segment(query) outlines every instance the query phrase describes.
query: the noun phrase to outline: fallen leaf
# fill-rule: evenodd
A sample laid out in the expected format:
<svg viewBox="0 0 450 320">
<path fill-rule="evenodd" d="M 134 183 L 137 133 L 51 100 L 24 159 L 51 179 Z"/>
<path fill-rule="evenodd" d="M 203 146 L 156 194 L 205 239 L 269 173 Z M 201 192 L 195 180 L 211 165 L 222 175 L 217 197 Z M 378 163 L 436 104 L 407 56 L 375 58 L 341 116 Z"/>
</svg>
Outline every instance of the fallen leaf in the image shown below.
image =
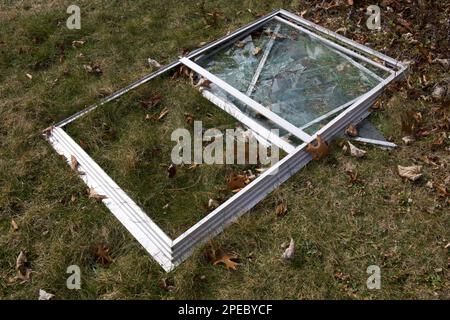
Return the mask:
<svg viewBox="0 0 450 320">
<path fill-rule="evenodd" d="M 85 42 L 84 40 L 76 40 L 72 41 L 72 47 L 74 48 L 78 48 L 82 46 Z"/>
<path fill-rule="evenodd" d="M 94 190 L 96 189 L 91 188 L 90 187 L 88 191 L 89 195 L 89 198 L 92 198 L 96 200 L 100 200 L 107 199 L 108 197 L 104 195 L 99 194 Z"/>
<path fill-rule="evenodd" d="M 20 228 L 19 227 L 16 221 L 14 220 L 16 219 L 11 219 L 11 225 L 14 231 L 16 231 Z"/>
<path fill-rule="evenodd" d="M 47 292 L 45 290 L 41 289 L 39 289 L 39 295 L 38 300 L 49 300 L 53 299 L 55 295 Z"/>
<path fill-rule="evenodd" d="M 166 108 L 164 108 L 159 115 L 156 120 L 159 121 L 161 121 L 169 112 L 170 111 Z"/>
<path fill-rule="evenodd" d="M 52 126 L 50 126 L 47 128 L 43 130 L 42 129 L 42 134 L 46 135 L 46 136 L 50 135 L 51 131 L 55 128 L 52 124 Z"/>
<path fill-rule="evenodd" d="M 139 104 L 145 108 L 149 109 L 153 108 L 157 106 L 161 103 L 162 99 L 162 95 L 158 94 L 154 94 L 150 99 L 140 101 Z"/>
<path fill-rule="evenodd" d="M 71 167 L 73 170 L 77 170 L 77 169 L 79 165 L 78 161 L 75 156 L 71 155 Z"/>
<path fill-rule="evenodd" d="M 310 153 L 312 156 L 313 160 L 319 160 L 328 154 L 329 150 L 328 144 L 322 139 L 320 135 L 318 135 L 316 139 L 316 146 L 311 143 L 307 144 L 306 152 Z"/>
<path fill-rule="evenodd" d="M 401 119 L 401 123 L 402 131 L 408 135 L 412 135 L 414 136 L 419 129 L 419 127 L 422 122 L 422 114 L 419 112 L 412 111 L 408 111 L 408 112 L 402 114 Z"/>
<path fill-rule="evenodd" d="M 441 59 L 437 58 L 433 60 L 433 63 L 438 63 L 442 65 L 443 67 L 447 69 L 450 68 L 450 59 Z"/>
<path fill-rule="evenodd" d="M 434 88 L 432 93 L 431 94 L 431 95 L 434 99 L 439 100 L 443 99 L 446 95 L 447 93 L 447 89 L 445 86 L 437 85 Z"/>
<path fill-rule="evenodd" d="M 413 135 L 410 135 L 403 137 L 402 140 L 406 145 L 409 145 L 415 141 L 415 137 Z"/>
<path fill-rule="evenodd" d="M 216 265 L 221 263 L 225 265 L 227 269 L 236 270 L 236 269 L 239 264 L 239 263 L 233 260 L 238 260 L 238 256 L 234 254 L 229 254 L 225 253 L 225 251 L 221 249 L 219 249 L 215 251 L 215 256 L 213 260 L 213 265 Z"/>
<path fill-rule="evenodd" d="M 277 205 L 276 208 L 276 215 L 279 217 L 284 216 L 286 213 L 288 209 L 287 205 L 287 201 L 285 200 L 280 200 Z"/>
<path fill-rule="evenodd" d="M 444 180 L 444 182 L 446 185 L 450 185 L 450 175 L 448 175 Z"/>
<path fill-rule="evenodd" d="M 443 196 L 445 197 L 449 197 L 450 196 L 450 192 L 448 188 L 444 185 L 439 183 L 433 183 L 434 188 Z"/>
<path fill-rule="evenodd" d="M 349 177 L 349 183 L 352 185 L 358 182 L 358 173 L 355 167 L 349 163 L 348 162 L 345 166 L 345 172 Z"/>
<path fill-rule="evenodd" d="M 235 44 L 235 46 L 239 48 L 243 48 L 245 45 L 245 43 L 241 41 L 237 41 Z"/>
<path fill-rule="evenodd" d="M 408 179 L 412 181 L 415 181 L 421 177 L 422 177 L 423 174 L 421 173 L 422 169 L 422 166 L 416 166 L 416 165 L 405 167 L 398 165 L 398 172 L 400 176 Z"/>
<path fill-rule="evenodd" d="M 188 167 L 188 170 L 194 170 L 200 165 L 198 163 L 194 163 Z"/>
<path fill-rule="evenodd" d="M 197 84 L 194 86 L 197 88 L 210 88 L 210 84 L 213 83 L 209 80 L 204 78 L 201 78 Z"/>
<path fill-rule="evenodd" d="M 344 35 L 347 33 L 347 28 L 343 27 L 339 28 L 334 32 L 339 34 L 340 33 Z"/>
<path fill-rule="evenodd" d="M 166 278 L 163 278 L 159 281 L 158 286 L 158 287 L 166 291 L 171 292 L 175 290 L 177 288 L 173 285 L 172 281 Z"/>
<path fill-rule="evenodd" d="M 398 17 L 397 20 L 398 23 L 405 28 L 410 31 L 414 31 L 412 29 L 412 25 L 411 22 L 408 21 L 402 18 Z"/>
<path fill-rule="evenodd" d="M 18 273 L 17 279 L 22 280 L 22 282 L 26 282 L 30 280 L 31 276 L 31 270 L 29 267 L 29 265 L 27 257 L 24 251 L 21 251 L 18 256 L 16 260 L 16 269 Z"/>
<path fill-rule="evenodd" d="M 175 177 L 177 170 L 176 171 L 176 166 L 175 164 L 171 164 L 167 169 L 167 176 L 168 178 L 172 178 Z"/>
<path fill-rule="evenodd" d="M 192 73 L 190 69 L 187 67 L 183 65 L 181 66 L 180 66 L 174 74 L 173 73 L 172 79 L 177 79 L 175 78 L 183 77 L 190 78 Z"/>
<path fill-rule="evenodd" d="M 213 199 L 209 199 L 208 204 L 208 208 L 209 210 L 213 210 L 217 208 L 220 204 L 217 200 Z"/>
<path fill-rule="evenodd" d="M 244 188 L 246 184 L 247 177 L 244 175 L 238 175 L 234 174 L 229 178 L 228 183 L 228 189 L 233 191 L 234 190 L 238 190 Z"/>
<path fill-rule="evenodd" d="M 343 150 L 344 152 L 348 152 L 346 151 L 348 150 L 351 156 L 358 158 L 363 158 L 366 154 L 367 152 L 364 150 L 358 148 L 349 142 L 348 142 L 344 145 Z"/>
<path fill-rule="evenodd" d="M 185 115 L 186 121 L 188 124 L 192 124 L 194 122 L 194 118 L 192 114 L 188 113 L 183 114 Z"/>
<path fill-rule="evenodd" d="M 87 65 L 83 65 L 83 67 L 88 73 L 92 73 L 98 75 L 102 74 L 102 70 L 99 64 L 97 64 L 91 63 Z"/>
<path fill-rule="evenodd" d="M 284 252 L 282 256 L 282 259 L 286 261 L 286 260 L 290 260 L 294 257 L 295 251 L 295 243 L 292 237 L 290 240 L 290 243 L 288 247 Z"/>
<path fill-rule="evenodd" d="M 96 261 L 96 262 L 106 267 L 110 265 L 113 261 L 109 254 L 109 248 L 103 244 L 97 244 L 95 248 L 94 254 Z"/>
<path fill-rule="evenodd" d="M 358 135 L 358 131 L 356 125 L 351 124 L 346 130 L 345 132 L 348 136 L 353 137 L 357 137 Z"/>
<path fill-rule="evenodd" d="M 341 272 L 336 272 L 335 275 L 334 275 L 337 280 L 343 281 L 345 282 L 349 280 L 350 278 L 350 276 Z"/>
<path fill-rule="evenodd" d="M 255 47 L 252 52 L 253 55 L 256 56 L 260 53 L 262 49 L 259 47 Z"/>
<path fill-rule="evenodd" d="M 148 57 L 148 61 L 147 59 L 149 65 L 156 68 L 160 68 L 162 67 L 160 63 L 157 61 L 153 59 L 149 58 Z"/>
<path fill-rule="evenodd" d="M 446 132 L 442 132 L 440 133 L 439 133 L 437 138 L 432 142 L 432 149 L 436 149 L 441 146 L 444 145 L 445 141 L 446 141 L 447 137 L 445 133 Z"/>
</svg>

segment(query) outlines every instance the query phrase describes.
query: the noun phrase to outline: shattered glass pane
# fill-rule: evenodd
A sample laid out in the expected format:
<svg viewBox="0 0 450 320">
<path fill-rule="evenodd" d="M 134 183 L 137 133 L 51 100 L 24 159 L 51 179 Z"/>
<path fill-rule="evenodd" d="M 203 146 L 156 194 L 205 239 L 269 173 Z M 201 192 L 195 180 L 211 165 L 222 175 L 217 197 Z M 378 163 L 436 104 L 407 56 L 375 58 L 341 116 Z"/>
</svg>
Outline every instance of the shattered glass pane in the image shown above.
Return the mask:
<svg viewBox="0 0 450 320">
<path fill-rule="evenodd" d="M 376 75 L 358 62 L 300 31 L 292 27 L 277 21 L 271 21 L 261 28 L 241 40 L 195 62 L 204 68 L 298 127 L 301 127 L 313 120 L 353 100 L 371 89 L 380 82 Z M 211 90 L 216 94 L 235 104 L 240 110 L 254 118 L 259 118 L 252 110 L 232 97 L 212 85 Z M 263 122 L 268 129 L 274 126 L 261 116 L 258 122 Z"/>
</svg>

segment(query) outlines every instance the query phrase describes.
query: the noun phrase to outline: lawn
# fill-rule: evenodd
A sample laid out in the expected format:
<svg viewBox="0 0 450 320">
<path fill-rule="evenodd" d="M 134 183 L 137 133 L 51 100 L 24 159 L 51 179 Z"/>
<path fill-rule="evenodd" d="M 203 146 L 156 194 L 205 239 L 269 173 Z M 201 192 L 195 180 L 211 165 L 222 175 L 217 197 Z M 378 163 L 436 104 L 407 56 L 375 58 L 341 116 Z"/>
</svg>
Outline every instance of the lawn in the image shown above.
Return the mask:
<svg viewBox="0 0 450 320">
<path fill-rule="evenodd" d="M 66 25 L 68 1 L 8 1 L 0 5 L 0 299 L 37 299 L 39 288 L 54 294 L 57 299 L 437 299 L 450 299 L 450 242 L 449 177 L 450 91 L 449 66 L 437 59 L 449 59 L 449 4 L 402 4 L 396 0 L 382 1 L 382 32 L 367 30 L 364 11 L 371 1 L 355 1 L 354 8 L 345 1 L 324 2 L 320 1 L 173 1 L 169 0 L 101 1 L 76 1 L 81 10 L 81 30 L 68 30 Z M 101 202 L 89 198 L 84 184 L 41 135 L 41 130 L 112 93 L 153 70 L 146 60 L 152 58 L 165 65 L 181 55 L 221 36 L 279 7 L 302 14 L 309 19 L 400 60 L 412 62 L 407 80 L 390 86 L 382 97 L 370 119 L 386 137 L 400 146 L 390 152 L 373 146 L 359 144 L 367 153 L 365 158 L 357 159 L 343 152 L 339 142 L 335 142 L 326 158 L 309 164 L 210 243 L 195 251 L 193 255 L 167 275 Z M 167 79 L 153 82 L 73 123 L 69 129 L 130 195 L 142 191 L 152 179 L 169 188 L 178 188 L 185 183 L 183 174 L 168 185 L 152 154 L 139 151 L 156 149 L 169 127 L 185 121 L 184 111 L 208 121 L 211 126 L 236 124 L 183 82 Z M 206 179 L 197 189 L 201 196 L 189 202 L 190 193 L 184 192 L 171 208 L 173 215 L 184 216 L 183 207 L 200 206 L 220 192 L 218 185 L 234 169 L 220 168 L 213 180 Z M 235 253 L 241 262 L 235 271 L 228 270 L 222 265 L 212 265 L 204 255 L 211 246 Z M 421 117 L 415 141 L 407 145 L 403 141 L 402 121 L 410 111 Z M 32 273 L 29 282 L 16 281 L 16 257 L 25 250 Z M 423 176 L 414 182 L 401 178 L 396 171 L 398 166 L 422 165 Z M 136 199 L 148 212 L 158 212 L 173 196 Z M 81 268 L 81 291 L 66 288 L 67 269 L 72 264 Z M 370 264 L 381 267 L 381 290 L 369 290 L 366 284 Z M 138 102 L 156 93 L 165 92 L 162 103 L 156 110 L 146 111 Z M 168 118 L 154 126 L 144 118 L 146 113 L 157 113 L 166 106 L 169 110 Z M 283 246 L 291 237 L 297 243 L 293 261 L 282 262 Z M 108 247 L 111 263 L 104 266 L 94 253 L 99 244 Z M 287 203 L 288 211 L 283 217 L 277 217 L 276 208 L 280 201 Z M 346 170 L 351 165 L 358 173 L 358 181 L 350 183 Z M 89 73 L 83 65 L 99 66 L 101 73 Z M 437 86 L 447 86 L 447 94 L 433 95 Z M 182 219 L 177 222 L 184 227 L 192 224 Z M 134 130 L 140 124 L 144 129 Z"/>
</svg>

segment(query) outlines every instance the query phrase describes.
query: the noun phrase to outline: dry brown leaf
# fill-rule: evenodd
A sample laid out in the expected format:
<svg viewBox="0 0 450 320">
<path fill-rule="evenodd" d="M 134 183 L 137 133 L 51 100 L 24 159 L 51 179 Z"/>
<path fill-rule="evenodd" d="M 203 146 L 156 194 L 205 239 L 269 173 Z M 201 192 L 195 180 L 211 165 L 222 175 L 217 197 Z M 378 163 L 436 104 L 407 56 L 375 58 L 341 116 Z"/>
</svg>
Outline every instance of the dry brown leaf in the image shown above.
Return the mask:
<svg viewBox="0 0 450 320">
<path fill-rule="evenodd" d="M 261 53 L 262 49 L 259 47 L 255 47 L 253 51 L 252 52 L 253 55 L 256 56 Z"/>
<path fill-rule="evenodd" d="M 50 135 L 51 131 L 55 128 L 53 125 L 49 127 L 43 130 L 42 129 L 42 134 L 46 135 L 46 136 Z"/>
<path fill-rule="evenodd" d="M 247 179 L 246 175 L 240 175 L 234 174 L 229 178 L 228 183 L 228 189 L 233 191 L 234 190 L 238 190 L 244 188 L 246 184 Z"/>
<path fill-rule="evenodd" d="M 449 197 L 450 196 L 450 192 L 448 188 L 444 185 L 439 183 L 433 183 L 434 188 L 443 196 L 445 197 Z"/>
<path fill-rule="evenodd" d="M 159 115 L 156 120 L 159 121 L 161 121 L 169 112 L 170 111 L 166 108 L 164 108 Z"/>
<path fill-rule="evenodd" d="M 241 41 L 237 41 L 235 44 L 235 46 L 239 48 L 243 48 L 245 45 L 245 43 Z"/>
<path fill-rule="evenodd" d="M 16 269 L 18 272 L 18 276 L 15 278 L 21 280 L 22 282 L 26 282 L 30 280 L 31 276 L 31 270 L 29 267 L 29 265 L 27 257 L 24 251 L 21 251 L 18 256 L 16 260 Z"/>
<path fill-rule="evenodd" d="M 172 284 L 174 283 L 170 280 L 166 278 L 162 278 L 159 282 L 157 286 L 163 290 L 170 292 L 174 291 L 177 288 Z"/>
<path fill-rule="evenodd" d="M 358 158 L 363 158 L 366 154 L 367 152 L 364 150 L 358 148 L 349 142 L 348 142 L 344 145 L 343 150 L 344 152 L 348 152 L 346 151 L 348 150 L 351 156 Z"/>
<path fill-rule="evenodd" d="M 208 208 L 209 210 L 213 210 L 217 208 L 220 204 L 217 200 L 213 199 L 209 199 L 208 204 Z"/>
<path fill-rule="evenodd" d="M 401 120 L 402 132 L 407 133 L 405 134 L 410 135 L 415 136 L 422 122 L 422 113 L 413 111 L 409 111 L 403 114 L 402 113 Z"/>
<path fill-rule="evenodd" d="M 349 136 L 352 137 L 357 137 L 358 135 L 358 133 L 357 126 L 352 124 L 346 129 L 345 133 Z"/>
<path fill-rule="evenodd" d="M 110 265 L 113 261 L 109 254 L 109 250 L 110 250 L 106 245 L 102 244 L 97 244 L 95 248 L 94 255 L 97 263 L 98 263 L 106 267 Z"/>
<path fill-rule="evenodd" d="M 188 124 L 192 124 L 194 122 L 194 118 L 192 114 L 188 113 L 183 114 L 185 115 L 186 121 Z"/>
<path fill-rule="evenodd" d="M 11 227 L 12 227 L 14 231 L 18 231 L 19 227 L 17 223 L 13 217 L 11 220 Z"/>
<path fill-rule="evenodd" d="M 415 141 L 415 137 L 413 135 L 410 135 L 403 137 L 402 140 L 405 144 L 405 145 L 409 145 L 413 143 Z"/>
<path fill-rule="evenodd" d="M 85 42 L 84 40 L 76 40 L 72 41 L 72 47 L 74 48 L 78 48 L 82 46 Z"/>
<path fill-rule="evenodd" d="M 155 94 L 149 99 L 140 101 L 140 105 L 144 107 L 145 108 L 149 109 L 153 108 L 157 106 L 161 103 L 162 99 L 162 95 L 160 94 Z"/>
<path fill-rule="evenodd" d="M 95 74 L 98 75 L 102 74 L 102 70 L 99 64 L 97 64 L 91 63 L 87 65 L 83 65 L 83 68 L 89 73 Z"/>
<path fill-rule="evenodd" d="M 285 200 L 280 200 L 277 205 L 276 208 L 276 215 L 279 217 L 284 216 L 286 213 L 288 209 L 287 205 L 287 201 Z"/>
<path fill-rule="evenodd" d="M 328 154 L 329 150 L 328 144 L 322 139 L 320 135 L 318 135 L 316 139 L 316 145 L 314 145 L 310 143 L 307 145 L 306 152 L 310 153 L 312 156 L 313 160 L 319 160 Z"/>
<path fill-rule="evenodd" d="M 196 168 L 200 165 L 198 163 L 194 163 L 188 167 L 188 170 L 196 170 Z"/>
<path fill-rule="evenodd" d="M 282 256 L 282 259 L 286 261 L 286 260 L 290 260 L 294 257 L 295 251 L 295 243 L 292 237 L 290 240 L 290 243 L 286 250 L 284 252 Z"/>
<path fill-rule="evenodd" d="M 422 166 L 416 166 L 416 165 L 405 167 L 398 165 L 398 172 L 400 176 L 408 179 L 412 181 L 415 181 L 421 177 L 422 177 L 423 174 L 421 173 L 422 169 Z"/>
<path fill-rule="evenodd" d="M 210 88 L 210 84 L 213 83 L 209 80 L 204 78 L 201 78 L 195 86 L 197 88 Z"/>
<path fill-rule="evenodd" d="M 39 291 L 39 295 L 38 300 L 49 300 L 53 299 L 55 295 L 47 292 L 45 290 L 41 289 Z"/>
<path fill-rule="evenodd" d="M 443 67 L 447 69 L 450 68 L 450 59 L 441 59 L 437 58 L 433 60 L 433 63 L 438 63 L 442 65 Z"/>
<path fill-rule="evenodd" d="M 443 132 L 439 133 L 437 138 L 432 142 L 432 149 L 436 149 L 444 145 L 445 141 L 446 141 L 447 137 L 445 133 L 446 132 Z"/>
<path fill-rule="evenodd" d="M 450 175 L 448 175 L 444 180 L 444 182 L 446 185 L 450 185 Z"/>
<path fill-rule="evenodd" d="M 153 59 L 149 58 L 148 57 L 148 61 L 147 59 L 149 65 L 156 68 L 160 68 L 162 67 L 160 63 L 157 61 Z"/>
<path fill-rule="evenodd" d="M 348 163 L 345 166 L 345 171 L 346 173 L 349 177 L 349 183 L 352 185 L 358 182 L 358 173 L 355 167 L 352 165 Z"/>
<path fill-rule="evenodd" d="M 92 198 L 96 200 L 101 200 L 109 198 L 105 195 L 98 194 L 95 190 L 96 189 L 90 188 L 88 189 L 89 197 L 90 198 Z"/>
<path fill-rule="evenodd" d="M 78 161 L 75 156 L 71 155 L 71 167 L 73 170 L 77 170 L 79 164 Z"/>
<path fill-rule="evenodd" d="M 228 254 L 222 249 L 217 249 L 214 254 L 213 265 L 221 264 L 221 263 L 225 265 L 227 269 L 236 270 L 236 269 L 239 264 L 238 262 L 234 261 L 239 259 L 237 255 L 233 254 Z"/>
<path fill-rule="evenodd" d="M 167 176 L 168 178 L 172 178 L 175 177 L 177 171 L 176 166 L 175 164 L 171 164 L 167 169 Z"/>
</svg>

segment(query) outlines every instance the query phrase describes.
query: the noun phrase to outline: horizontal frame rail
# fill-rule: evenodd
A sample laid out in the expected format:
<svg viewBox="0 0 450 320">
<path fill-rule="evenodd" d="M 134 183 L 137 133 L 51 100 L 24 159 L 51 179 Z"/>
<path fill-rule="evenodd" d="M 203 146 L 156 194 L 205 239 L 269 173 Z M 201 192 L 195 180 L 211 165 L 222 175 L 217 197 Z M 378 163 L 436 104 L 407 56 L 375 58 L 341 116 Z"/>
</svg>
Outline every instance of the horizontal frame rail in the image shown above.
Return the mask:
<svg viewBox="0 0 450 320">
<path fill-rule="evenodd" d="M 264 116 L 282 128 L 286 130 L 303 141 L 308 143 L 313 140 L 311 136 L 307 134 L 303 131 L 286 120 L 282 118 L 276 114 L 238 90 L 219 78 L 208 71 L 187 58 L 181 58 L 180 62 L 216 85 L 248 106 L 258 113 Z"/>
<path fill-rule="evenodd" d="M 338 41 L 346 44 L 358 50 L 367 54 L 375 57 L 385 62 L 392 67 L 401 69 L 405 67 L 402 63 L 392 58 L 373 49 L 341 35 L 314 23 L 283 9 L 279 9 L 278 16 L 279 16 L 293 20 L 304 26 L 326 35 Z"/>
<path fill-rule="evenodd" d="M 232 116 L 245 125 L 258 135 L 265 140 L 270 142 L 280 148 L 284 150 L 285 152 L 290 153 L 294 151 L 295 147 L 287 142 L 277 135 L 274 134 L 266 128 L 261 125 L 254 120 L 247 116 L 243 113 L 234 105 L 222 99 L 214 94 L 208 90 L 202 90 L 202 95 L 208 100 Z"/>
<path fill-rule="evenodd" d="M 275 19 L 288 25 L 302 32 L 307 34 L 312 37 L 323 42 L 325 44 L 329 46 L 350 56 L 354 57 L 370 64 L 385 71 L 393 73 L 393 70 L 368 58 L 357 53 L 332 41 L 321 36 L 298 25 L 282 18 L 277 16 Z"/>
<path fill-rule="evenodd" d="M 158 76 L 175 68 L 181 65 L 180 60 L 176 60 L 171 63 L 139 79 L 127 86 L 115 92 L 101 100 L 100 102 L 89 106 L 67 118 L 55 124 L 54 127 L 63 127 L 101 106 L 115 99 Z M 224 43 L 228 42 L 244 33 L 259 27 L 271 19 L 279 13 L 279 9 L 260 18 L 255 21 L 244 26 L 227 35 L 209 43 L 204 46 L 193 51 L 185 57 L 194 58 L 199 56 L 208 50 Z"/>
</svg>

